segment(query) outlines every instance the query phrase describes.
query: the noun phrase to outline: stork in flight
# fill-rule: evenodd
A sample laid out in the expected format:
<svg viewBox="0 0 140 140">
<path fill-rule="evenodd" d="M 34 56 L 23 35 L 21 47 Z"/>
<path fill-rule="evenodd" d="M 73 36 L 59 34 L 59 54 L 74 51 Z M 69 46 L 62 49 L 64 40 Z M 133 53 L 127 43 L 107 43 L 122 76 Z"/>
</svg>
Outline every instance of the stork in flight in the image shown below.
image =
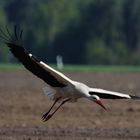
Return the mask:
<svg viewBox="0 0 140 140">
<path fill-rule="evenodd" d="M 5 33 L 2 29 L 0 29 L 1 33 L 0 38 L 8 47 L 9 49 L 16 58 L 23 64 L 25 68 L 32 72 L 35 75 L 44 81 L 47 85 L 44 89 L 45 94 L 53 100 L 55 100 L 53 104 L 47 112 L 43 114 L 42 119 L 44 122 L 50 119 L 56 112 L 61 106 L 67 102 L 75 102 L 80 98 L 86 98 L 96 103 L 106 110 L 106 108 L 102 103 L 100 99 L 140 99 L 140 97 L 138 96 L 125 94 L 106 90 L 102 89 L 88 87 L 88 86 L 80 82 L 74 81 L 70 79 L 63 74 L 52 68 L 43 62 L 38 59 L 30 53 L 25 50 L 22 46 L 22 38 L 23 30 L 21 30 L 15 26 L 14 28 L 14 32 L 12 33 L 9 32 L 8 28 L 5 29 Z M 52 110 L 58 101 L 59 105 L 58 106 L 53 112 Z"/>
</svg>

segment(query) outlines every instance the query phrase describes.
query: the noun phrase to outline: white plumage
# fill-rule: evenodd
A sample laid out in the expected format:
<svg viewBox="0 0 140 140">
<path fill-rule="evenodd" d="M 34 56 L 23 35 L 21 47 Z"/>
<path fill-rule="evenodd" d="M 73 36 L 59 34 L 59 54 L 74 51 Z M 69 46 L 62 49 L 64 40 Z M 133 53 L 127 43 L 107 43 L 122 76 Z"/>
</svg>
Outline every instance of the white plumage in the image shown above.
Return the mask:
<svg viewBox="0 0 140 140">
<path fill-rule="evenodd" d="M 35 75 L 40 78 L 45 82 L 47 83 L 47 86 L 43 88 L 44 93 L 52 100 L 54 100 L 54 102 L 50 109 L 43 115 L 42 119 L 45 121 L 49 120 L 62 105 L 67 102 L 75 102 L 80 98 L 86 98 L 90 100 L 95 102 L 105 109 L 106 109 L 104 105 L 101 103 L 100 98 L 107 99 L 140 99 L 140 97 L 138 96 L 131 95 L 115 92 L 102 89 L 92 88 L 91 88 L 84 84 L 80 82 L 74 81 L 67 77 L 63 74 L 52 68 L 43 62 L 38 59 L 30 53 L 29 53 L 23 48 L 21 43 L 22 37 L 22 32 L 24 31 L 17 30 L 17 26 L 15 26 L 14 33 L 15 34 L 10 34 L 10 33 L 7 28 L 7 34 L 5 33 L 1 30 L 2 35 L 0 35 L 1 40 L 8 46 L 10 50 L 17 59 L 30 71 Z M 59 106 L 51 113 L 50 113 L 53 108 L 57 102 L 61 102 Z"/>
</svg>

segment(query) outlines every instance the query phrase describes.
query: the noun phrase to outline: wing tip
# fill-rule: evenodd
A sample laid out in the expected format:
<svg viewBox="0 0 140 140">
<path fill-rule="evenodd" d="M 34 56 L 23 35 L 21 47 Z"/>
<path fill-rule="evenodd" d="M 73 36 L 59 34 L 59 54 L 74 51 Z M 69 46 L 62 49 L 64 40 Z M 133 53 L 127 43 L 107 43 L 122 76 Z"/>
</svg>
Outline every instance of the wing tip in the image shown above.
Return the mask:
<svg viewBox="0 0 140 140">
<path fill-rule="evenodd" d="M 131 99 L 138 100 L 140 100 L 140 96 L 132 95 L 130 95 Z"/>
<path fill-rule="evenodd" d="M 5 28 L 5 30 L 1 28 L 0 29 L 0 41 L 4 43 L 10 48 L 12 46 L 10 45 L 21 46 L 22 42 L 22 40 L 23 30 L 21 29 L 20 28 L 18 25 L 15 25 L 13 30 L 14 30 L 12 34 L 6 25 Z"/>
</svg>

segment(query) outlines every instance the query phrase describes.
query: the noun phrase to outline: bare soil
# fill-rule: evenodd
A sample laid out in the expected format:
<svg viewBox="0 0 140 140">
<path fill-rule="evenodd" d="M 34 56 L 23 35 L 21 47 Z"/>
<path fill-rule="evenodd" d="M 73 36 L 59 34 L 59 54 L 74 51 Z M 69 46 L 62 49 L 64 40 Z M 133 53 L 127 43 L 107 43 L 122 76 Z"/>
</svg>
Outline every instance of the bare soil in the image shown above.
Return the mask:
<svg viewBox="0 0 140 140">
<path fill-rule="evenodd" d="M 45 86 L 45 83 L 28 72 L 26 71 L 17 71 L 13 72 L 1 71 L 0 74 L 0 140 L 54 140 L 115 140 L 119 139 L 128 140 L 140 140 L 140 101 L 130 100 L 102 100 L 108 109 L 108 111 L 105 111 L 99 106 L 92 102 L 85 99 L 81 99 L 75 103 L 68 103 L 63 106 L 55 115 L 52 119 L 45 123 L 41 119 L 43 113 L 48 110 L 52 103 L 43 93 L 41 88 Z M 75 80 L 83 82 L 88 85 L 94 87 L 98 87 L 106 89 L 125 93 L 135 95 L 140 95 L 140 73 L 116 73 L 112 74 L 94 73 L 67 73 L 66 75 L 71 78 Z"/>
</svg>

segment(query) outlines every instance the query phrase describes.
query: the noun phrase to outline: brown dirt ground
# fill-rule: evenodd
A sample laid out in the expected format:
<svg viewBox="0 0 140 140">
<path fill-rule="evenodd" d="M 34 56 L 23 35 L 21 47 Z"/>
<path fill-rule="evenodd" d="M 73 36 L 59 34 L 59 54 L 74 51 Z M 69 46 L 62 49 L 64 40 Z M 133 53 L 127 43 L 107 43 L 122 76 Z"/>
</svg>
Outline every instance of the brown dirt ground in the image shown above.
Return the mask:
<svg viewBox="0 0 140 140">
<path fill-rule="evenodd" d="M 139 140 L 140 138 L 140 101 L 126 100 L 102 100 L 107 107 L 109 111 L 105 111 L 97 105 L 85 99 L 81 99 L 75 103 L 68 103 L 63 106 L 55 115 L 52 119 L 45 123 L 41 119 L 42 114 L 49 108 L 52 103 L 43 93 L 41 88 L 45 86 L 45 83 L 26 71 L 21 71 L 9 72 L 1 71 L 0 74 L 0 140 L 44 140 L 48 139 L 53 140 L 92 140 L 118 140 L 116 139 Z M 140 95 L 140 73 L 116 73 L 112 74 L 92 73 L 86 73 L 82 74 L 78 73 L 67 73 L 66 75 L 70 77 L 75 80 L 83 82 L 93 87 L 98 87 L 111 90 L 138 95 Z"/>
</svg>

